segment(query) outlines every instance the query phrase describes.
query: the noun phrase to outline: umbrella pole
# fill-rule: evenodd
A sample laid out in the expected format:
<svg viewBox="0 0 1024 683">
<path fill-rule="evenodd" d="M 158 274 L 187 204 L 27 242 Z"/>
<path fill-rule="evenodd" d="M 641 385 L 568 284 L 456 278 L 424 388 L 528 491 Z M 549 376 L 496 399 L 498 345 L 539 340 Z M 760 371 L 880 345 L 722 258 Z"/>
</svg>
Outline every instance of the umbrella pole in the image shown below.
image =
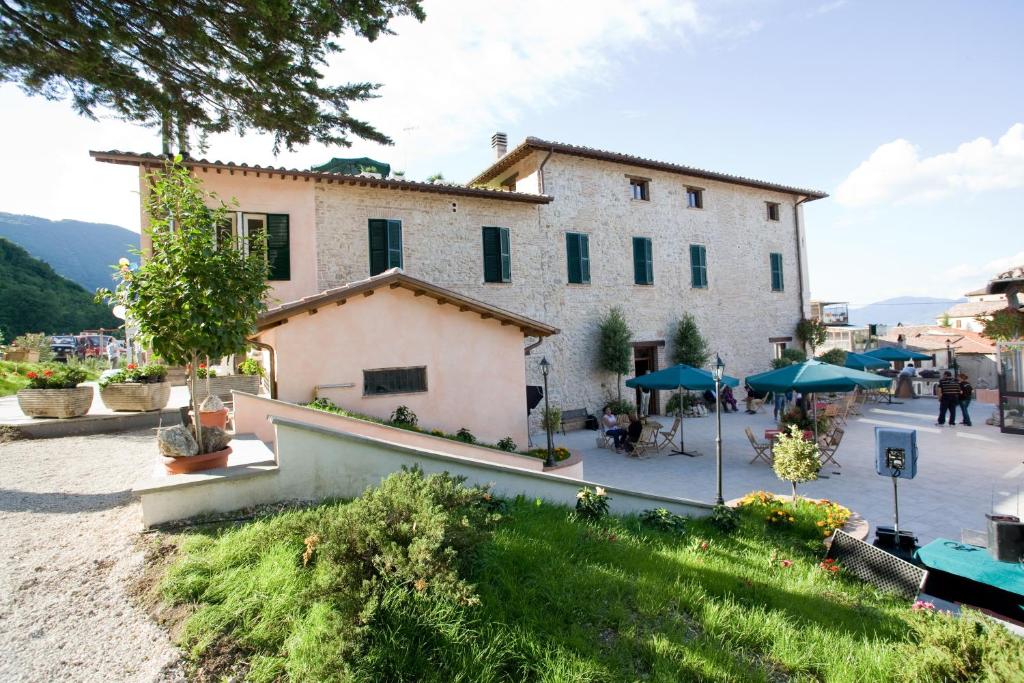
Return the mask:
<svg viewBox="0 0 1024 683">
<path fill-rule="evenodd" d="M 678 404 L 680 424 L 680 449 L 677 451 L 670 451 L 668 455 L 676 455 L 681 454 L 690 457 L 697 457 L 701 455 L 700 453 L 691 453 L 685 451 L 685 422 L 682 405 L 682 386 L 677 388 L 679 400 Z"/>
<path fill-rule="evenodd" d="M 818 441 L 818 429 L 816 407 L 816 394 L 811 393 L 812 403 L 812 407 L 813 423 L 815 439 L 815 443 L 819 442 Z"/>
</svg>

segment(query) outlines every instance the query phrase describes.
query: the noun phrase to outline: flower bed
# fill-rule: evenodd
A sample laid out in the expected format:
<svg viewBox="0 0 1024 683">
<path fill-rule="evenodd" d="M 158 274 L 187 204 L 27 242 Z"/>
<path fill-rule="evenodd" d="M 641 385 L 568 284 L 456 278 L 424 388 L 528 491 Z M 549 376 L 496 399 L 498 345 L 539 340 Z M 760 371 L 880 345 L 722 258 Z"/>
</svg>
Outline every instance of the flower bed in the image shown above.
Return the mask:
<svg viewBox="0 0 1024 683">
<path fill-rule="evenodd" d="M 30 386 L 17 392 L 19 407 L 26 416 L 33 417 L 65 418 L 76 417 L 86 414 L 91 406 L 93 395 L 92 386 L 79 387 L 78 384 L 86 379 L 86 372 L 78 368 L 56 365 L 58 366 L 44 366 L 24 373 Z"/>
<path fill-rule="evenodd" d="M 753 520 L 762 520 L 767 527 L 789 529 L 801 536 L 816 536 L 824 538 L 830 537 L 836 529 L 843 528 L 852 517 L 850 510 L 834 502 L 823 499 L 819 500 L 799 498 L 794 506 L 790 497 L 784 498 L 765 491 L 757 491 L 748 494 L 737 502 L 736 507 L 744 514 Z"/>
</svg>

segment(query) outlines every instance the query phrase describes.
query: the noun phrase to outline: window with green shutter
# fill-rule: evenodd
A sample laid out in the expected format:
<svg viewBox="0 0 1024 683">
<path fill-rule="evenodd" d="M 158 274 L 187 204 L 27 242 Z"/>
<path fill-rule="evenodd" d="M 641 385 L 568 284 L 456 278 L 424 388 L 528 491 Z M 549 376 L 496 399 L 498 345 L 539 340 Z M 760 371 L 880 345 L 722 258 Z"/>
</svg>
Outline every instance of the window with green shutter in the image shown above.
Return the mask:
<svg viewBox="0 0 1024 683">
<path fill-rule="evenodd" d="M 370 273 L 371 277 L 392 268 L 402 268 L 402 243 L 401 220 L 370 219 L 369 224 L 369 251 Z"/>
<path fill-rule="evenodd" d="M 484 281 L 490 283 L 507 283 L 511 281 L 510 262 L 510 238 L 508 229 L 499 227 L 482 227 L 483 243 Z"/>
<path fill-rule="evenodd" d="M 285 281 L 290 280 L 290 227 L 288 214 L 268 214 L 266 226 L 267 236 L 268 281 Z"/>
<path fill-rule="evenodd" d="M 706 247 L 702 245 L 690 245 L 691 285 L 694 288 L 707 288 L 708 284 L 706 254 Z"/>
<path fill-rule="evenodd" d="M 567 260 L 568 270 L 568 282 L 574 284 L 590 284 L 589 249 L 589 240 L 588 235 L 580 233 L 566 233 Z"/>
<path fill-rule="evenodd" d="M 781 253 L 770 253 L 771 279 L 771 285 L 772 291 L 784 291 L 783 261 Z"/>
<path fill-rule="evenodd" d="M 653 269 L 652 242 L 650 238 L 638 237 L 633 237 L 634 278 L 635 284 L 642 285 L 653 285 Z"/>
</svg>

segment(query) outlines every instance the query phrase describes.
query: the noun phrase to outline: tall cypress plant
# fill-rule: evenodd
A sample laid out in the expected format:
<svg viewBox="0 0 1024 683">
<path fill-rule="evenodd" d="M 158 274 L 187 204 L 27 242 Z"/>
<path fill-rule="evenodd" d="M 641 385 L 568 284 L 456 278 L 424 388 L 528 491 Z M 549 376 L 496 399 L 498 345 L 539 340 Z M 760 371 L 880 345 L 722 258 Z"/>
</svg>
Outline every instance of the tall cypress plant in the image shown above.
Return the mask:
<svg viewBox="0 0 1024 683">
<path fill-rule="evenodd" d="M 617 398 L 621 403 L 622 397 L 622 376 L 630 371 L 630 362 L 633 356 L 631 342 L 632 334 L 624 317 L 622 310 L 617 306 L 610 309 L 607 315 L 601 322 L 599 332 L 599 367 L 603 370 L 615 374 L 617 379 L 616 384 Z"/>
<path fill-rule="evenodd" d="M 687 313 L 682 316 L 676 327 L 673 337 L 672 359 L 674 364 L 684 364 L 699 368 L 703 367 L 708 361 L 710 354 L 708 343 L 700 332 L 696 321 L 692 314 Z"/>
<path fill-rule="evenodd" d="M 266 237 L 259 241 L 246 241 L 243 237 L 220 245 L 215 238 L 215 228 L 229 219 L 229 208 L 216 195 L 206 192 L 177 156 L 149 178 L 149 191 L 145 205 L 149 221 L 146 230 L 152 241 L 151 253 L 135 252 L 145 260 L 137 270 L 131 270 L 125 258 L 115 269 L 120 280 L 114 290 L 97 290 L 96 299 L 125 306 L 128 317 L 138 328 L 139 341 L 169 363 L 190 366 L 190 401 L 195 417 L 193 427 L 196 439 L 202 449 L 201 427 L 195 389 L 199 359 L 217 358 L 243 351 L 255 327 L 257 317 L 265 308 L 264 298 L 267 288 Z"/>
</svg>

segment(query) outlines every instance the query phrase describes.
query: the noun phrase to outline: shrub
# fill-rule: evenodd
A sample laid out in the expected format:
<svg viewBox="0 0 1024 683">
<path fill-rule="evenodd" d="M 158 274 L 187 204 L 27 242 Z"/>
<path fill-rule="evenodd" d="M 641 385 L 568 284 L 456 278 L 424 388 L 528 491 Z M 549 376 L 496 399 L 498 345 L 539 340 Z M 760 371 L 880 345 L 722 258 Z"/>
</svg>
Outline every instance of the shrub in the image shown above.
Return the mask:
<svg viewBox="0 0 1024 683">
<path fill-rule="evenodd" d="M 515 452 L 517 449 L 517 445 L 513 439 L 509 435 L 500 440 L 497 444 L 498 449 L 509 452 Z"/>
<path fill-rule="evenodd" d="M 399 405 L 392 413 L 390 417 L 390 422 L 398 424 L 413 427 L 418 426 L 418 418 L 415 412 L 414 412 L 405 405 Z"/>
<path fill-rule="evenodd" d="M 458 430 L 455 436 L 457 440 L 462 441 L 466 443 L 472 444 L 476 443 L 476 438 L 467 427 L 463 427 Z"/>
<path fill-rule="evenodd" d="M 104 387 L 110 384 L 119 383 L 157 383 L 162 382 L 166 379 L 167 367 L 159 364 L 148 364 L 140 367 L 130 362 L 125 368 L 104 377 L 99 382 L 99 386 Z"/>
<path fill-rule="evenodd" d="M 1006 628 L 990 621 L 982 615 L 970 609 L 963 609 L 959 616 L 930 609 L 920 609 L 913 612 L 909 620 L 912 627 L 912 642 L 906 646 L 908 667 L 904 680 L 921 681 L 1018 681 L 1024 668 L 1024 651 Z"/>
<path fill-rule="evenodd" d="M 687 313 L 682 316 L 673 333 L 672 344 L 672 361 L 677 364 L 685 364 L 699 368 L 704 366 L 708 361 L 710 354 L 707 342 L 700 332 L 695 319 L 691 314 Z"/>
<path fill-rule="evenodd" d="M 570 450 L 563 446 L 557 446 L 553 448 L 553 455 L 557 463 L 566 459 L 571 455 Z M 546 447 L 540 447 L 529 450 L 521 454 L 540 459 L 547 459 L 547 451 Z"/>
<path fill-rule="evenodd" d="M 671 512 L 664 508 L 657 508 L 643 511 L 640 516 L 640 522 L 657 530 L 681 534 L 685 532 L 686 518 L 677 514 Z"/>
<path fill-rule="evenodd" d="M 38 358 L 40 362 L 46 362 L 52 359 L 53 355 L 50 347 L 51 341 L 51 337 L 43 333 L 25 333 L 13 339 L 12 345 L 16 346 L 21 349 L 34 350 L 38 352 Z"/>
<path fill-rule="evenodd" d="M 674 416 L 679 414 L 680 394 L 678 392 L 673 393 L 666 405 L 666 414 Z M 681 393 L 683 410 L 688 410 L 700 403 L 702 399 L 695 395 L 688 392 Z"/>
<path fill-rule="evenodd" d="M 70 367 L 63 365 L 42 365 L 33 370 L 26 371 L 25 375 L 29 381 L 29 389 L 64 389 L 75 388 L 80 383 L 86 380 L 88 374 L 83 370 L 76 367 Z"/>
<path fill-rule="evenodd" d="M 824 343 L 827 337 L 827 328 L 821 321 L 813 319 L 801 319 L 797 325 L 795 331 L 798 338 L 805 347 L 810 347 L 812 352 L 819 346 Z"/>
<path fill-rule="evenodd" d="M 782 351 L 780 358 L 773 359 L 772 366 L 775 370 L 793 364 L 806 362 L 807 358 L 806 354 L 803 350 L 796 348 L 787 348 Z"/>
<path fill-rule="evenodd" d="M 542 415 L 542 426 L 547 430 L 553 432 L 557 431 L 560 427 L 561 421 L 561 409 L 552 407 L 544 411 Z"/>
<path fill-rule="evenodd" d="M 833 348 L 823 353 L 819 356 L 819 360 L 823 362 L 839 366 L 844 366 L 846 361 L 846 351 L 837 348 Z"/>
<path fill-rule="evenodd" d="M 709 518 L 710 523 L 719 531 L 725 534 L 729 534 L 735 531 L 739 526 L 739 514 L 737 510 L 731 507 L 724 505 L 715 505 Z"/>
<path fill-rule="evenodd" d="M 238 365 L 238 372 L 243 375 L 253 375 L 262 377 L 265 375 L 261 362 L 254 358 L 247 358 Z"/>
<path fill-rule="evenodd" d="M 633 402 L 625 399 L 612 399 L 607 403 L 607 407 L 611 409 L 613 415 L 628 414 L 636 412 L 636 407 Z"/>
<path fill-rule="evenodd" d="M 792 486 L 794 505 L 797 499 L 796 485 L 800 483 L 817 479 L 820 468 L 819 449 L 816 443 L 804 439 L 800 429 L 795 425 L 790 427 L 789 433 L 780 433 L 773 451 L 773 469 L 779 478 L 791 482 Z"/>
<path fill-rule="evenodd" d="M 215 370 L 211 368 L 207 368 L 206 363 L 200 363 L 196 370 L 196 377 L 200 379 L 213 378 L 217 376 Z"/>
<path fill-rule="evenodd" d="M 616 375 L 616 398 L 621 400 L 622 375 L 629 372 L 633 355 L 633 350 L 630 342 L 632 335 L 621 309 L 616 305 L 610 309 L 607 315 L 600 323 L 599 330 L 598 364 L 600 369 Z"/>
<path fill-rule="evenodd" d="M 779 423 L 780 428 L 784 431 L 788 431 L 794 426 L 803 431 L 811 431 L 815 430 L 815 420 L 813 415 L 806 412 L 798 406 L 794 406 L 782 414 Z M 828 417 L 823 414 L 817 415 L 817 430 L 819 433 L 827 430 L 830 421 Z"/>
<path fill-rule="evenodd" d="M 609 510 L 609 498 L 604 488 L 597 486 L 593 490 L 588 487 L 583 487 L 578 491 L 575 509 L 575 515 L 579 518 L 588 521 L 595 521 L 608 514 Z"/>
</svg>

